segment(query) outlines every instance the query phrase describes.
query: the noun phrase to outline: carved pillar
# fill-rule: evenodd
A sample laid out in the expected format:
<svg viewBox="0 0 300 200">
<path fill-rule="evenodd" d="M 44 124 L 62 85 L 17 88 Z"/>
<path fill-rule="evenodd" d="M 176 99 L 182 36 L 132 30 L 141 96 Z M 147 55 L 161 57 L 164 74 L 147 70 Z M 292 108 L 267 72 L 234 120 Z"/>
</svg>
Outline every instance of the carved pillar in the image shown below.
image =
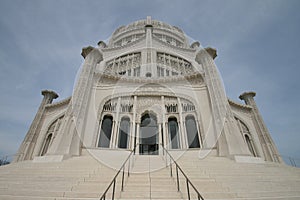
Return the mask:
<svg viewBox="0 0 300 200">
<path fill-rule="evenodd" d="M 164 147 L 167 148 L 168 140 L 167 142 L 167 138 L 166 123 L 166 116 L 165 118 L 166 114 L 164 99 L 164 96 L 161 96 L 161 101 L 162 117 L 162 125 L 163 131 L 164 143 Z"/>
<path fill-rule="evenodd" d="M 112 127 L 112 131 L 111 135 L 109 148 L 114 148 L 115 144 L 114 146 L 114 133 L 115 127 L 117 123 L 114 119 L 113 121 Z"/>
<path fill-rule="evenodd" d="M 252 108 L 252 116 L 257 133 L 262 147 L 265 158 L 266 161 L 281 162 L 283 162 L 275 145 L 265 124 L 261 115 L 254 99 L 254 98 L 256 94 L 255 92 L 245 92 L 239 96 L 240 99 L 245 101 L 246 105 L 250 105 Z"/>
<path fill-rule="evenodd" d="M 16 162 L 24 160 L 32 159 L 32 155 L 35 147 L 37 138 L 40 132 L 42 118 L 44 113 L 45 107 L 47 104 L 51 104 L 53 100 L 57 98 L 59 96 L 53 91 L 47 90 L 43 90 L 41 93 L 44 97 L 41 103 L 33 121 L 22 144 L 19 149 L 17 154 L 14 160 L 14 162 Z"/>
<path fill-rule="evenodd" d="M 112 144 L 111 148 L 117 148 L 118 146 L 118 129 L 120 121 L 119 118 L 120 107 L 121 101 L 121 97 L 119 97 L 118 100 L 116 108 L 116 117 L 114 121 L 115 121 L 115 125 L 113 130 L 112 139 Z"/>
<path fill-rule="evenodd" d="M 171 141 L 169 133 L 168 124 L 168 122 L 166 122 L 164 123 L 165 131 L 165 140 L 166 138 L 165 142 L 166 140 L 165 145 L 166 149 L 171 149 Z"/>
<path fill-rule="evenodd" d="M 135 136 L 136 130 L 136 110 L 137 100 L 137 96 L 134 96 L 133 107 L 133 112 L 132 123 L 133 121 L 132 125 L 131 140 L 131 150 L 133 150 L 136 144 L 135 145 L 136 139 L 135 140 L 136 136 L 136 134 Z"/>
<path fill-rule="evenodd" d="M 98 49 L 90 46 L 82 49 L 82 55 L 85 59 L 84 64 L 81 69 L 79 77 L 77 81 L 73 92 L 71 101 L 68 107 L 65 115 L 64 124 L 62 127 L 61 132 L 55 139 L 52 146 L 55 146 L 55 149 L 52 149 L 51 155 L 60 155 L 61 159 L 64 159 L 73 155 L 79 155 L 82 145 L 82 140 L 84 136 L 87 122 L 86 121 L 88 113 L 88 105 L 91 98 L 91 94 L 93 85 L 95 80 L 94 76 L 96 67 L 103 59 L 102 52 Z"/>
<path fill-rule="evenodd" d="M 203 140 L 200 127 L 199 126 L 200 122 L 198 120 L 197 121 L 195 117 L 195 121 L 198 134 L 197 133 L 199 140 L 200 148 L 203 148 Z M 185 129 L 186 131 L 186 126 Z"/>
<path fill-rule="evenodd" d="M 186 139 L 186 136 L 183 124 L 184 121 L 182 115 L 182 108 L 181 101 L 179 97 L 177 97 L 178 105 L 179 120 L 180 132 L 181 147 L 182 149 L 186 149 L 188 147 Z"/>
<path fill-rule="evenodd" d="M 162 144 L 162 133 L 161 128 L 162 126 L 160 122 L 158 125 L 159 132 L 158 130 L 159 134 L 158 136 L 159 142 L 157 143 Z"/>
<path fill-rule="evenodd" d="M 102 123 L 103 119 L 101 117 L 98 125 L 97 133 L 95 134 L 97 134 L 97 138 L 95 142 L 95 147 L 99 147 L 99 141 L 101 136 L 99 135 L 101 135 Z"/>
<path fill-rule="evenodd" d="M 136 126 L 137 124 L 136 131 L 136 139 L 138 142 L 137 141 L 138 145 L 136 147 L 136 153 L 139 154 L 139 150 L 140 136 L 140 124 L 138 121 L 137 123 Z"/>
<path fill-rule="evenodd" d="M 249 151 L 243 148 L 244 144 L 242 136 L 240 137 L 239 131 L 234 119 L 233 113 L 231 111 L 220 76 L 216 66 L 215 65 L 213 60 L 216 55 L 216 50 L 209 48 L 201 49 L 197 54 L 195 59 L 198 63 L 202 65 L 205 73 L 205 80 L 207 87 L 210 101 L 211 105 L 213 125 L 213 131 L 210 133 L 215 135 L 210 137 L 214 140 L 209 141 L 210 149 L 217 145 L 219 156 L 225 156 L 233 157 L 236 155 L 250 155 Z"/>
</svg>

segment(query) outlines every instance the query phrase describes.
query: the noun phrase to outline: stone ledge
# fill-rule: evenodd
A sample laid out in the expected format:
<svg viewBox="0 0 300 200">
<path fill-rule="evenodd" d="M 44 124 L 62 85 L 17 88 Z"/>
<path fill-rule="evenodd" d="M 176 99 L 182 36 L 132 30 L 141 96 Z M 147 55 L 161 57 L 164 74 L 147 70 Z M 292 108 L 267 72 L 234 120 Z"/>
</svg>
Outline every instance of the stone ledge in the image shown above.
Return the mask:
<svg viewBox="0 0 300 200">
<path fill-rule="evenodd" d="M 243 156 L 242 156 L 234 156 L 234 160 L 238 163 L 252 163 L 261 164 L 266 162 L 260 157 Z"/>
<path fill-rule="evenodd" d="M 44 156 L 40 156 L 34 157 L 33 162 L 39 163 L 50 162 L 62 162 L 62 161 L 67 159 L 71 156 L 65 155 L 46 155 Z"/>
</svg>

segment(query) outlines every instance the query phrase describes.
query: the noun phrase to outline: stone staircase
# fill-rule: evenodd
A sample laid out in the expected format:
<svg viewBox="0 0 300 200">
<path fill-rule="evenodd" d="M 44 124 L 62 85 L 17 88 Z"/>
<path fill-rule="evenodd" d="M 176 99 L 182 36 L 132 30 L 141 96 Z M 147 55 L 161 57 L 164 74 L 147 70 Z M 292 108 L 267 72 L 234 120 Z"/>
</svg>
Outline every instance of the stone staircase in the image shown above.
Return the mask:
<svg viewBox="0 0 300 200">
<path fill-rule="evenodd" d="M 205 200 L 213 199 L 218 200 L 240 199 L 241 200 L 300 200 L 300 169 L 287 166 L 283 164 L 269 163 L 260 164 L 238 163 L 227 158 L 210 156 L 203 159 L 198 159 L 198 151 L 186 151 L 177 161 L 180 166 L 198 190 Z M 0 200 L 80 200 L 78 199 L 94 200 L 99 199 L 117 172 L 117 170 L 105 166 L 91 156 L 87 152 L 83 152 L 83 156 L 71 158 L 62 162 L 37 163 L 32 161 L 27 161 L 8 165 L 0 167 Z M 180 191 L 177 191 L 176 169 L 174 163 L 172 166 L 172 178 L 170 175 L 170 167 L 166 167 L 165 160 L 160 156 L 137 155 L 132 158 L 131 163 L 132 169 L 129 177 L 127 177 L 128 164 L 125 168 L 124 190 L 121 192 L 122 173 L 117 177 L 115 193 L 115 199 L 121 199 L 125 200 L 134 199 L 154 199 L 158 200 L 187 199 L 187 191 L 186 180 L 183 175 L 179 172 L 179 183 Z M 194 191 L 191 186 L 189 187 L 191 199 L 197 199 Z M 110 189 L 105 199 L 111 199 L 112 188 Z M 119 166 L 123 161 L 119 159 Z"/>
<path fill-rule="evenodd" d="M 182 199 L 182 194 L 177 191 L 177 187 L 174 180 L 170 176 L 170 171 L 166 168 L 164 160 L 160 156 L 142 155 L 138 155 L 135 159 L 134 168 L 133 166 L 132 172 L 130 176 L 127 180 L 124 187 L 124 191 L 120 194 L 119 198 L 123 200 L 132 199 Z"/>
<path fill-rule="evenodd" d="M 32 200 L 39 199 L 46 200 L 63 199 L 67 200 L 74 199 L 98 199 L 116 173 L 116 171 L 103 165 L 86 153 L 85 155 L 71 158 L 62 162 L 37 163 L 31 161 L 27 161 L 6 165 L 0 167 L 0 200 Z"/>
<path fill-rule="evenodd" d="M 235 199 L 252 200 L 256 199 L 265 200 L 300 200 L 300 169 L 288 166 L 284 164 L 272 163 L 255 164 L 253 163 L 239 163 L 224 157 L 216 157 L 210 156 L 203 159 L 202 160 L 198 158 L 198 151 L 187 151 L 184 155 L 179 158 L 178 163 L 184 170 L 201 194 L 206 199 Z"/>
</svg>

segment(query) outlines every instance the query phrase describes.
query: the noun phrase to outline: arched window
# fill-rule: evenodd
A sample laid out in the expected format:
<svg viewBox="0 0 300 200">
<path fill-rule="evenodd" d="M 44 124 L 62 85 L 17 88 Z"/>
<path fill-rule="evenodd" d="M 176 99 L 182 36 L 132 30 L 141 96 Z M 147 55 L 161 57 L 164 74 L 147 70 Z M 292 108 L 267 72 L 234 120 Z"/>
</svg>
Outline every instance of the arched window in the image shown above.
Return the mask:
<svg viewBox="0 0 300 200">
<path fill-rule="evenodd" d="M 250 151 L 253 156 L 256 156 L 252 143 L 250 137 L 247 135 L 245 135 L 245 139 L 248 146 L 249 151 Z"/>
<path fill-rule="evenodd" d="M 187 138 L 188 140 L 188 144 L 189 148 L 200 148 L 200 145 L 198 133 L 196 122 L 194 116 L 187 116 L 185 120 Z"/>
<path fill-rule="evenodd" d="M 107 116 L 104 116 L 101 126 L 100 136 L 99 139 L 98 146 L 101 147 L 106 147 L 108 148 L 110 144 L 111 134 L 112 130 L 113 118 L 112 116 L 105 115 Z"/>
<path fill-rule="evenodd" d="M 169 137 L 171 141 L 170 140 L 171 144 L 171 148 L 173 149 L 177 149 L 180 148 L 180 143 L 178 142 L 180 142 L 179 138 L 178 127 L 177 119 L 173 117 L 172 117 L 168 119 L 168 125 Z"/>
<path fill-rule="evenodd" d="M 47 152 L 52 138 L 52 134 L 49 134 L 47 137 L 42 151 L 41 156 L 44 156 Z"/>
<path fill-rule="evenodd" d="M 152 74 L 148 72 L 147 74 L 146 72 L 146 77 L 151 77 L 152 75 Z"/>
<path fill-rule="evenodd" d="M 256 153 L 255 148 L 252 141 L 251 136 L 251 134 L 248 128 L 245 123 L 240 120 L 241 119 L 235 118 L 236 120 L 241 133 L 242 134 L 244 138 L 248 148 L 250 152 L 253 156 L 257 156 Z"/>
<path fill-rule="evenodd" d="M 61 126 L 62 118 L 65 116 L 62 116 L 60 117 L 53 122 L 49 127 L 46 134 L 44 135 L 46 136 L 44 141 L 44 145 L 42 147 L 40 151 L 41 152 L 40 155 L 42 156 L 46 154 L 48 150 L 51 143 L 52 138 L 54 138 L 59 130 L 60 128 L 60 124 Z"/>
<path fill-rule="evenodd" d="M 127 117 L 123 117 L 121 120 L 119 130 L 119 136 L 118 147 L 121 148 L 125 148 L 125 150 L 128 146 L 128 139 L 130 132 L 130 119 Z"/>
</svg>

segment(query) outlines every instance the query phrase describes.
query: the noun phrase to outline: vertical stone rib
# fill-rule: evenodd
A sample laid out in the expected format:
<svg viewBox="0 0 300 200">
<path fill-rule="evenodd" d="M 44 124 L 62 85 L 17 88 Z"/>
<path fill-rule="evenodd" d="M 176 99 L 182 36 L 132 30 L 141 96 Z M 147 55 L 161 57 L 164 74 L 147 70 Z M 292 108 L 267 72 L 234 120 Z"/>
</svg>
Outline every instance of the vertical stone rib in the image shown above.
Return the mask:
<svg viewBox="0 0 300 200">
<path fill-rule="evenodd" d="M 246 105 L 250 105 L 253 109 L 252 110 L 252 114 L 254 121 L 255 127 L 260 140 L 265 157 L 265 160 L 268 161 L 278 162 L 282 162 L 282 160 L 279 155 L 279 153 L 274 143 L 266 126 L 255 102 L 254 97 L 257 94 L 254 92 L 245 92 L 239 96 L 240 99 L 245 101 Z"/>
<path fill-rule="evenodd" d="M 24 140 L 21 145 L 15 158 L 14 157 L 14 162 L 15 162 L 32 159 L 32 154 L 34 150 L 37 138 L 39 134 L 39 127 L 41 123 L 45 108 L 46 104 L 51 104 L 53 100 L 54 99 L 58 98 L 58 94 L 53 91 L 47 90 L 43 90 L 41 93 L 44 97 L 34 118 L 28 131 Z"/>
</svg>

